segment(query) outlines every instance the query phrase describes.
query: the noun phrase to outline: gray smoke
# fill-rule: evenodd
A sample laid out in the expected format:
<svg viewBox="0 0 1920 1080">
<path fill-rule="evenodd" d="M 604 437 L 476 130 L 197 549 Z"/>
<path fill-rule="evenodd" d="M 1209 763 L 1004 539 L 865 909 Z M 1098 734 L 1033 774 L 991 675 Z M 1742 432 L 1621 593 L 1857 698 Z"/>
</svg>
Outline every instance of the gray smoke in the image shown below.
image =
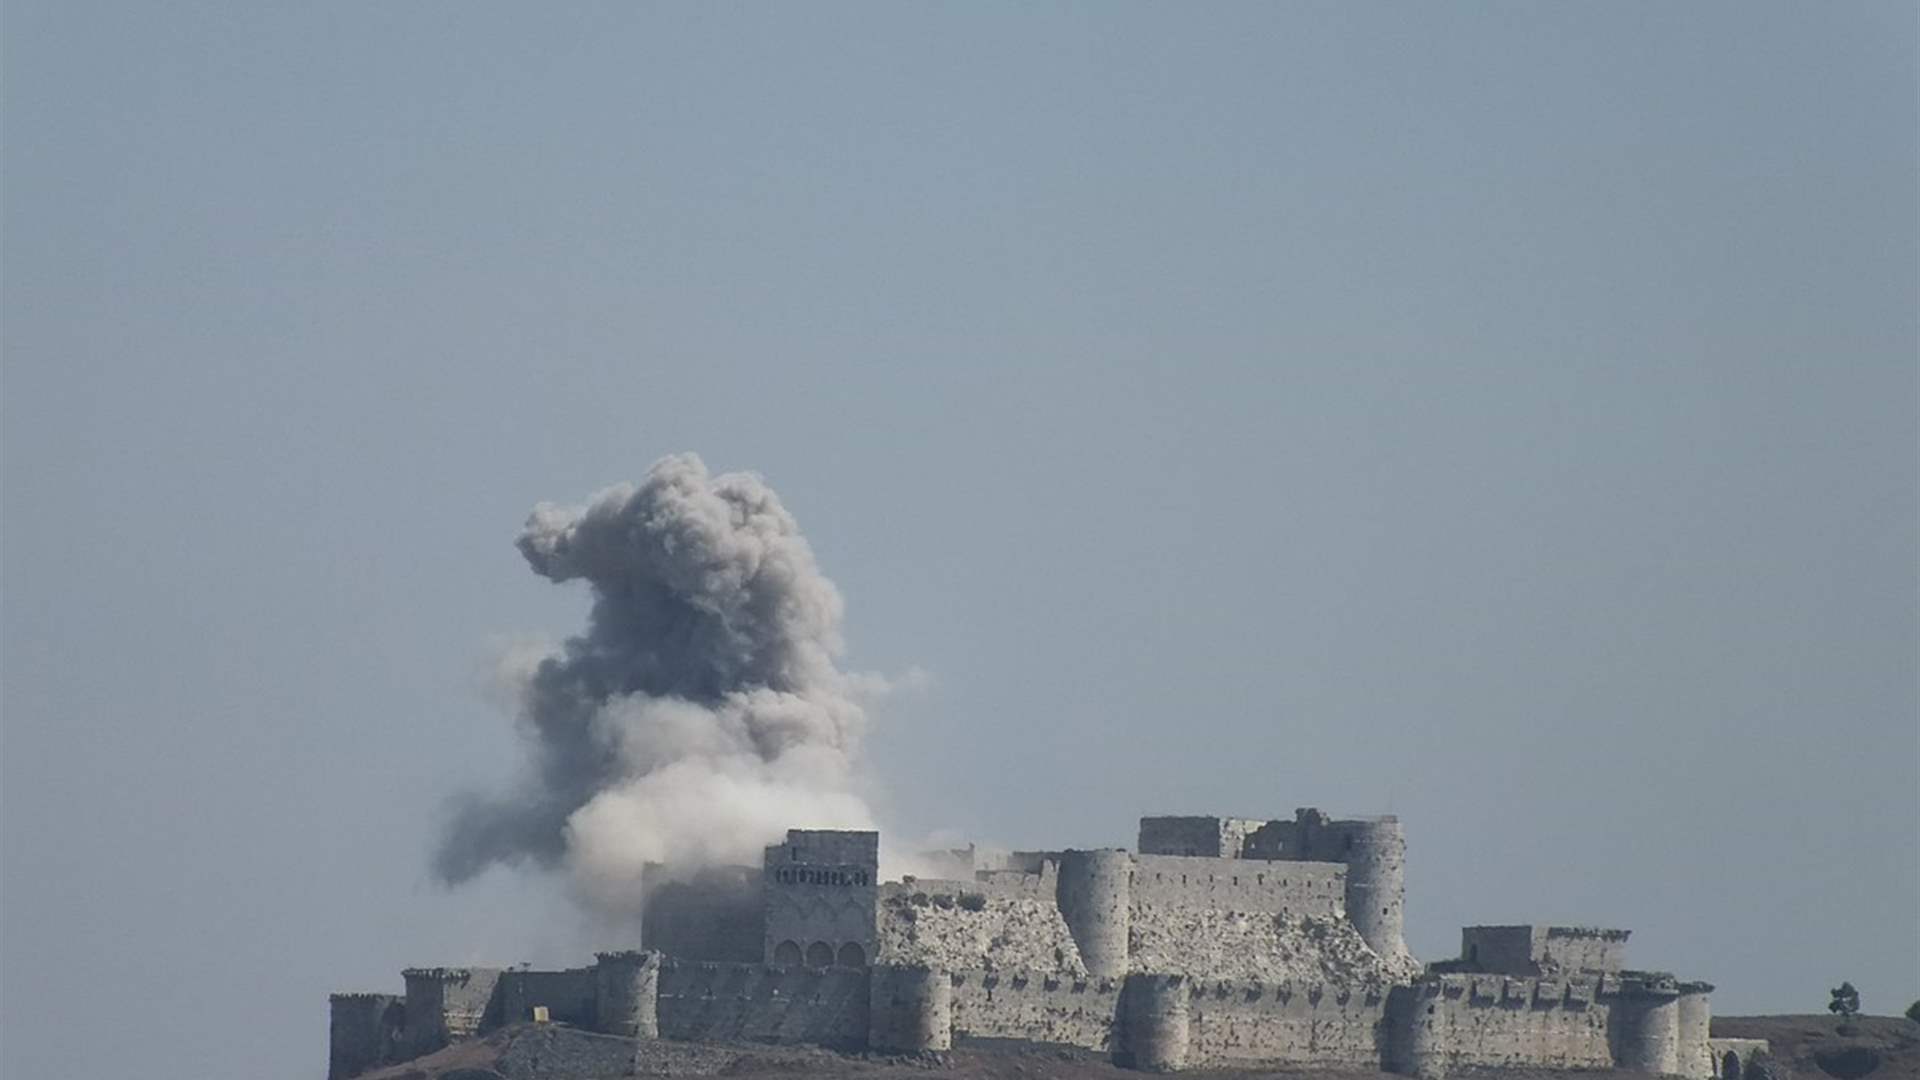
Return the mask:
<svg viewBox="0 0 1920 1080">
<path fill-rule="evenodd" d="M 761 845 L 778 840 L 787 826 L 871 828 L 871 813 L 853 790 L 852 759 L 865 719 L 860 699 L 876 682 L 837 669 L 843 602 L 775 493 L 755 474 L 710 475 L 698 457 L 687 453 L 658 461 L 638 487 L 626 483 L 603 491 L 582 507 L 537 506 L 517 542 L 533 571 L 556 583 L 584 579 L 594 600 L 586 632 L 511 673 L 521 720 L 530 735 L 531 767 L 522 785 L 501 797 L 470 796 L 459 802 L 436 855 L 435 870 L 448 883 L 466 880 L 493 864 L 527 861 L 570 870 L 590 902 L 617 910 L 637 903 L 634 886 L 643 863 L 759 862 Z"/>
</svg>

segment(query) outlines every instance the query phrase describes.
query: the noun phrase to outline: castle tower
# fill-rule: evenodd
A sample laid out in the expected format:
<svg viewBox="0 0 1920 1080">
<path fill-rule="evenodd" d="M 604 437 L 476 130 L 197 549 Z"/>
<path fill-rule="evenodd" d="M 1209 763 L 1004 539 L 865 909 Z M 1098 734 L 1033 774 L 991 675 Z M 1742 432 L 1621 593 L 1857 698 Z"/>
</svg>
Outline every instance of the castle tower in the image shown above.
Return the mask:
<svg viewBox="0 0 1920 1080">
<path fill-rule="evenodd" d="M 1710 994 L 1714 986 L 1703 982 L 1680 983 L 1680 996 L 1677 1003 L 1677 1053 L 1679 1074 L 1694 1080 L 1705 1080 L 1715 1074 L 1714 1056 L 1708 1042 L 1711 1022 Z"/>
<path fill-rule="evenodd" d="M 1392 817 L 1336 823 L 1344 835 L 1342 859 L 1349 867 L 1346 884 L 1346 908 L 1348 916 L 1366 943 L 1380 956 L 1390 961 L 1411 956 L 1404 942 L 1404 877 L 1405 837 L 1400 823 Z"/>
<path fill-rule="evenodd" d="M 1348 866 L 1344 902 L 1347 916 L 1374 953 L 1389 961 L 1411 962 L 1411 955 L 1404 942 L 1404 876 L 1405 836 L 1396 816 L 1332 820 L 1316 808 L 1299 808 L 1292 822 L 1277 819 L 1246 835 L 1243 858 L 1340 862 Z"/>
<path fill-rule="evenodd" d="M 329 1051 L 328 1080 L 344 1080 L 389 1062 L 399 1050 L 398 1040 L 404 1025 L 404 1000 L 396 995 L 373 993 L 337 993 L 330 996 Z"/>
<path fill-rule="evenodd" d="M 1115 848 L 1089 851 L 1062 851 L 1057 888 L 1058 906 L 1076 944 L 1089 974 L 1098 977 L 1123 977 L 1128 969 L 1132 859 L 1126 851 Z"/>
<path fill-rule="evenodd" d="M 402 972 L 405 988 L 405 1036 L 403 1052 L 406 1058 L 421 1056 L 444 1047 L 449 1041 L 446 1011 L 447 984 L 464 980 L 468 973 L 462 969 L 436 968 L 409 968 Z"/>
<path fill-rule="evenodd" d="M 785 965 L 864 967 L 873 959 L 879 885 L 878 832 L 871 831 L 789 829 L 785 843 L 765 847 L 762 872 L 764 907 L 763 961 Z"/>
<path fill-rule="evenodd" d="M 1150 1072 L 1174 1072 L 1184 1068 L 1188 1057 L 1190 1041 L 1189 988 L 1181 975 L 1134 974 L 1127 976 L 1122 995 L 1122 1022 L 1115 1063 Z"/>
<path fill-rule="evenodd" d="M 1441 1080 L 1447 1073 L 1447 1040 L 1445 1004 L 1442 982 L 1432 978 L 1420 978 L 1410 986 L 1396 987 L 1390 991 L 1386 1013 L 1387 1031 L 1385 1067 L 1394 1072 L 1416 1077 L 1420 1080 Z"/>
<path fill-rule="evenodd" d="M 1609 1034 L 1616 1067 L 1650 1074 L 1671 1075 L 1682 1073 L 1679 1052 L 1679 992 L 1676 984 L 1665 978 L 1636 979 L 1624 981 L 1609 1010 Z"/>
<path fill-rule="evenodd" d="M 595 1030 L 606 1034 L 643 1038 L 658 1037 L 658 1018 L 657 1007 L 660 954 L 655 952 L 622 951 L 596 954 L 594 973 L 595 993 Z"/>
<path fill-rule="evenodd" d="M 869 989 L 869 1047 L 875 1050 L 900 1053 L 942 1052 L 950 1049 L 952 1036 L 952 981 L 947 972 L 920 966 L 885 965 L 872 968 Z"/>
</svg>

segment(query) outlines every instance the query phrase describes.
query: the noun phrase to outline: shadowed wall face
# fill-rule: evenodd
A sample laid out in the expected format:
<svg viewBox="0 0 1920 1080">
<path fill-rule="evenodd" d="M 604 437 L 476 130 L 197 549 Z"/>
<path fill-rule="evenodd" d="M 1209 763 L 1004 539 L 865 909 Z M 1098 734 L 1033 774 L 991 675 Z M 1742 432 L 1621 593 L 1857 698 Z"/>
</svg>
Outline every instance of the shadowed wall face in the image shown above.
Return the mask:
<svg viewBox="0 0 1920 1080">
<path fill-rule="evenodd" d="M 645 890 L 641 923 L 641 944 L 645 948 L 685 960 L 752 961 L 764 958 L 765 906 L 762 870 L 754 867 L 711 867 L 694 872 L 687 880 L 671 880 L 665 867 L 650 866 L 642 881 L 659 881 Z"/>
</svg>

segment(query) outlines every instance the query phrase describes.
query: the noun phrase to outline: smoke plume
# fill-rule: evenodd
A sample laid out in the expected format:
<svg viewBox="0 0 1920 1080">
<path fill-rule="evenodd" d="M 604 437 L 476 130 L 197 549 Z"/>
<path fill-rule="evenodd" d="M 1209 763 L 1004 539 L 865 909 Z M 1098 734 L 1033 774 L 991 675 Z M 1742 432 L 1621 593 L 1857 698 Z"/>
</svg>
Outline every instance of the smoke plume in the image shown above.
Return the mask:
<svg viewBox="0 0 1920 1080">
<path fill-rule="evenodd" d="M 711 475 L 698 457 L 687 453 L 658 461 L 640 485 L 619 484 L 579 507 L 537 506 L 516 543 L 533 571 L 556 583 L 585 579 L 594 598 L 586 631 L 512 674 L 522 724 L 530 736 L 531 765 L 518 788 L 496 797 L 470 796 L 458 803 L 436 855 L 435 870 L 448 883 L 464 881 L 493 864 L 525 861 L 570 869 L 589 902 L 613 910 L 633 907 L 640 866 L 652 860 L 685 864 L 759 861 L 761 845 L 778 840 L 788 826 L 872 828 L 869 808 L 853 791 L 852 758 L 865 720 L 861 700 L 874 681 L 838 670 L 842 600 L 774 492 L 755 474 Z"/>
</svg>

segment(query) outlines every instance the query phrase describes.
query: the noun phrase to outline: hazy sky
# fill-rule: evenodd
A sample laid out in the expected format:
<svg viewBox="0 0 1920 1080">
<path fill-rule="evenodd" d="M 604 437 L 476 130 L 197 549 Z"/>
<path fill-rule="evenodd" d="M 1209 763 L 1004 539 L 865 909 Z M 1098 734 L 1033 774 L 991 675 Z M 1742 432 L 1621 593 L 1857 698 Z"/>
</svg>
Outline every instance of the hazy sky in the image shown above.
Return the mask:
<svg viewBox="0 0 1920 1080">
<path fill-rule="evenodd" d="M 1407 824 L 1409 942 L 1427 960 L 1454 953 L 1460 924 L 1554 919 L 1633 928 L 1632 961 L 1718 982 L 1718 1011 L 1819 1011 L 1842 978 L 1879 1014 L 1920 998 L 1920 744 L 1916 409 L 1916 14 L 1911 4 L 875 5 L 106 4 L 8 1 L 4 19 L 4 935 L 0 1069 L 9 1079 L 322 1076 L 329 989 L 397 989 L 409 963 L 581 963 L 608 935 L 583 926 L 555 882 L 495 872 L 454 893 L 431 885 L 428 854 L 448 795 L 511 777 L 522 750 L 487 673 L 511 641 L 578 630 L 588 598 L 530 574 L 512 542 L 536 501 L 577 501 L 677 450 L 766 475 L 845 595 L 852 669 L 930 678 L 875 710 L 865 765 L 892 835 L 945 830 L 1011 845 L 1130 845 L 1141 813 L 1397 812 Z"/>
</svg>

